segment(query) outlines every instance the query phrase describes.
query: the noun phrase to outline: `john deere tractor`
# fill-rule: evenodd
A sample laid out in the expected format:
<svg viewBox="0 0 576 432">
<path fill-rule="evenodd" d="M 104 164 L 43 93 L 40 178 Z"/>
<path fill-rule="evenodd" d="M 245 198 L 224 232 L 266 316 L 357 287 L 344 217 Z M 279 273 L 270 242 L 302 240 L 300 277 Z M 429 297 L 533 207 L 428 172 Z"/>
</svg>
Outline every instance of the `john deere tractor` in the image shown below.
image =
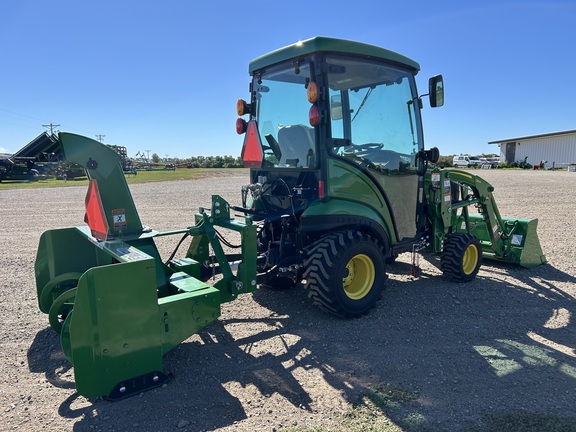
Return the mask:
<svg viewBox="0 0 576 432">
<path fill-rule="evenodd" d="M 536 220 L 501 219 L 492 195 L 493 188 L 482 179 L 465 171 L 441 170 L 433 167 L 439 156 L 437 147 L 425 151 L 421 120 L 422 98 L 416 88 L 415 77 L 420 67 L 416 62 L 392 51 L 356 42 L 317 37 L 278 50 L 250 62 L 249 71 L 252 77 L 249 102 L 240 99 L 237 104 L 238 118 L 236 131 L 246 134 L 242 154 L 245 165 L 251 167 L 251 184 L 243 189 L 244 212 L 258 222 L 258 250 L 265 259 L 259 261 L 260 271 L 266 273 L 265 283 L 274 286 L 288 286 L 303 279 L 310 298 L 321 308 L 337 315 L 352 317 L 362 314 L 374 306 L 386 282 L 386 265 L 402 253 L 423 250 L 440 254 L 443 274 L 457 281 L 471 281 L 477 273 L 483 257 L 520 264 L 528 268 L 545 262 L 536 234 Z M 435 76 L 429 79 L 428 97 L 432 108 L 444 105 L 443 76 Z"/>
<path fill-rule="evenodd" d="M 484 257 L 530 268 L 546 262 L 536 234 L 537 220 L 501 218 L 494 200 L 492 185 L 466 171 L 437 169 L 434 165 L 440 155 L 436 147 L 425 151 L 421 120 L 422 100 L 414 82 L 420 66 L 415 61 L 386 49 L 351 41 L 317 37 L 279 49 L 254 60 L 248 65 L 251 78 L 249 100 L 238 99 L 236 132 L 245 134 L 241 157 L 250 170 L 250 184 L 242 187 L 242 204 L 233 206 L 215 195 L 209 208 L 201 208 L 190 226 L 162 233 L 142 225 L 131 197 L 117 153 L 91 139 L 67 133 L 58 135 L 66 158 L 84 167 L 91 182 L 86 197 L 86 226 L 49 231 L 42 234 L 35 265 L 39 307 L 48 314 L 51 326 L 60 333 L 64 352 L 73 365 L 79 394 L 120 398 L 160 385 L 168 378 L 162 370 L 162 355 L 220 316 L 220 305 L 263 285 L 285 289 L 302 282 L 313 302 L 324 310 L 342 317 L 357 317 L 369 311 L 379 299 L 387 281 L 386 266 L 403 252 L 437 254 L 445 277 L 461 282 L 473 280 Z M 184 256 L 177 256 L 178 247 L 166 260 L 160 256 L 154 238 L 176 234 L 191 240 Z M 441 75 L 430 78 L 427 97 L 432 107 L 444 105 L 444 87 Z M 227 242 L 218 227 L 240 232 L 242 249 L 238 254 L 225 253 Z"/>
</svg>

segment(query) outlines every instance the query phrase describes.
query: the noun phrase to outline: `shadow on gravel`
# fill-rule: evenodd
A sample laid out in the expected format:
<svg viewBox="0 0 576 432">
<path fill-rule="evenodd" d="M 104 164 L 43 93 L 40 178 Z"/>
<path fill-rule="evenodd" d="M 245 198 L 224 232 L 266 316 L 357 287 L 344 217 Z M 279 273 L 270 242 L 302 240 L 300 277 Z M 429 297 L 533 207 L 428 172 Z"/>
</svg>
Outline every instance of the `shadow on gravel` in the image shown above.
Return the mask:
<svg viewBox="0 0 576 432">
<path fill-rule="evenodd" d="M 410 281 L 390 280 L 389 285 L 376 309 L 361 319 L 348 321 L 333 319 L 311 309 L 303 312 L 300 292 L 291 302 L 286 292 L 268 294 L 259 290 L 253 298 L 276 313 L 290 315 L 285 330 L 301 337 L 300 343 L 309 349 L 317 367 L 332 371 L 323 375 L 334 388 L 347 392 L 352 401 L 369 400 L 397 425 L 407 431 L 434 430 L 467 430 L 480 431 L 521 430 L 530 431 L 553 430 L 576 431 L 576 302 L 573 292 L 566 292 L 565 288 L 576 286 L 576 278 L 550 265 L 544 265 L 530 270 L 487 262 L 482 276 L 467 284 L 453 283 L 438 275 L 424 275 L 419 279 Z M 389 266 L 391 274 L 408 274 L 411 267 L 403 262 Z M 308 316 L 303 324 L 292 315 Z M 557 429 L 541 427 L 553 423 Z M 508 427 L 500 428 L 500 422 L 508 423 Z"/>
<path fill-rule="evenodd" d="M 71 389 L 75 388 L 71 371 L 73 367 L 68 361 L 63 353 L 61 348 L 59 335 L 49 327 L 38 332 L 27 352 L 28 365 L 30 372 L 39 373 L 43 373 L 50 384 L 58 388 Z"/>
<path fill-rule="evenodd" d="M 73 426 L 76 431 L 110 430 L 211 430 L 231 425 L 265 409 L 266 399 L 272 397 L 285 399 L 286 409 L 313 411 L 321 391 L 300 378 L 312 374 L 353 403 L 370 403 L 404 431 L 572 431 L 576 422 L 576 299 L 562 288 L 576 283 L 576 278 L 548 265 L 529 270 L 488 263 L 481 275 L 469 284 L 451 283 L 442 277 L 423 274 L 420 279 L 407 282 L 392 278 L 376 309 L 360 319 L 344 320 L 327 315 L 311 305 L 301 287 L 290 290 L 260 289 L 253 294 L 254 301 L 271 312 L 266 318 L 222 319 L 210 325 L 196 337 L 166 355 L 165 366 L 175 377 L 167 386 L 115 403 L 91 401 L 72 395 L 62 403 L 59 412 L 64 417 L 83 417 Z M 30 371 L 45 372 L 48 381 L 68 389 L 71 383 L 60 383 L 60 377 L 69 365 L 60 353 L 58 338 L 49 328 L 38 334 L 28 353 Z M 404 272 L 404 263 L 390 265 L 390 274 Z"/>
</svg>

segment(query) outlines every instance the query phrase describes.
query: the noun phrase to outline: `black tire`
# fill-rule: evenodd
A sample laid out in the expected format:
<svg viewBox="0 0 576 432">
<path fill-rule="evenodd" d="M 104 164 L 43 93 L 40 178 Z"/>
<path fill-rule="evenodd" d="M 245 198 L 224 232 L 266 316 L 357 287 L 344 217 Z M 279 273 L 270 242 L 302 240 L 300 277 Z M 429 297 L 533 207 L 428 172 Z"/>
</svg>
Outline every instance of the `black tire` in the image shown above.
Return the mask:
<svg viewBox="0 0 576 432">
<path fill-rule="evenodd" d="M 458 233 L 448 236 L 444 242 L 444 250 L 441 257 L 441 269 L 444 275 L 449 278 L 459 282 L 469 282 L 475 278 L 480 268 L 482 261 L 482 247 L 479 240 L 473 235 L 466 233 Z"/>
<path fill-rule="evenodd" d="M 387 278 L 383 253 L 377 241 L 369 235 L 355 231 L 344 231 L 325 235 L 313 244 L 309 250 L 304 272 L 305 288 L 308 292 L 308 296 L 316 306 L 323 310 L 338 316 L 349 318 L 357 317 L 369 311 L 379 300 Z"/>
<path fill-rule="evenodd" d="M 395 263 L 398 257 L 398 254 L 393 254 L 391 255 L 385 259 L 385 263 L 387 264 L 391 264 Z"/>
</svg>

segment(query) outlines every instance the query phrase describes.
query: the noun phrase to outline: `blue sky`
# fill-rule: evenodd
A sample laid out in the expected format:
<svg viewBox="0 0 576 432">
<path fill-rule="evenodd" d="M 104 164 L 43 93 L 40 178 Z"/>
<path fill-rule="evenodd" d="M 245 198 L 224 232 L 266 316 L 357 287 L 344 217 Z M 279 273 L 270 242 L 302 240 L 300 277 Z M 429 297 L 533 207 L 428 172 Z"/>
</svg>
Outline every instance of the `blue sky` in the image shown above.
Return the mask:
<svg viewBox="0 0 576 432">
<path fill-rule="evenodd" d="M 430 109 L 426 101 L 423 113 L 426 147 L 439 146 L 442 155 L 461 153 L 481 154 L 499 150 L 487 141 L 576 128 L 576 2 L 572 0 L 487 0 L 480 2 L 448 1 L 368 1 L 262 2 L 170 0 L 157 1 L 135 0 L 22 0 L 1 3 L 0 14 L 0 152 L 14 152 L 45 130 L 42 124 L 60 124 L 58 129 L 90 136 L 105 135 L 104 143 L 127 146 L 130 157 L 146 149 L 163 157 L 186 157 L 198 155 L 240 155 L 243 138 L 235 133 L 235 103 L 238 97 L 248 98 L 248 61 L 269 51 L 317 35 L 345 38 L 381 46 L 401 53 L 419 62 L 422 68 L 417 78 L 420 93 L 426 93 L 428 77 L 442 72 L 447 96 L 444 108 Z"/>
</svg>

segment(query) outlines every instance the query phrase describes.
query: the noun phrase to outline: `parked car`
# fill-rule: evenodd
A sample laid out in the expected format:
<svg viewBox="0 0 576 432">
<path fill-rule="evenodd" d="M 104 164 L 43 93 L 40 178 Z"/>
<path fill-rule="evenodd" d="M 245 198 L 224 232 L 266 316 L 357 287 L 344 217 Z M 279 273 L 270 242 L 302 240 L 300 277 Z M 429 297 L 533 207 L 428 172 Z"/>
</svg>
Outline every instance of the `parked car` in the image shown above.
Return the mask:
<svg viewBox="0 0 576 432">
<path fill-rule="evenodd" d="M 482 165 L 482 161 L 477 157 L 475 156 L 462 155 L 458 156 L 454 156 L 453 159 L 453 166 L 458 167 L 479 167 Z"/>
<path fill-rule="evenodd" d="M 490 157 L 488 158 L 480 158 L 481 162 L 481 167 L 484 168 L 498 168 L 500 160 L 500 158 L 498 157 Z"/>
</svg>

